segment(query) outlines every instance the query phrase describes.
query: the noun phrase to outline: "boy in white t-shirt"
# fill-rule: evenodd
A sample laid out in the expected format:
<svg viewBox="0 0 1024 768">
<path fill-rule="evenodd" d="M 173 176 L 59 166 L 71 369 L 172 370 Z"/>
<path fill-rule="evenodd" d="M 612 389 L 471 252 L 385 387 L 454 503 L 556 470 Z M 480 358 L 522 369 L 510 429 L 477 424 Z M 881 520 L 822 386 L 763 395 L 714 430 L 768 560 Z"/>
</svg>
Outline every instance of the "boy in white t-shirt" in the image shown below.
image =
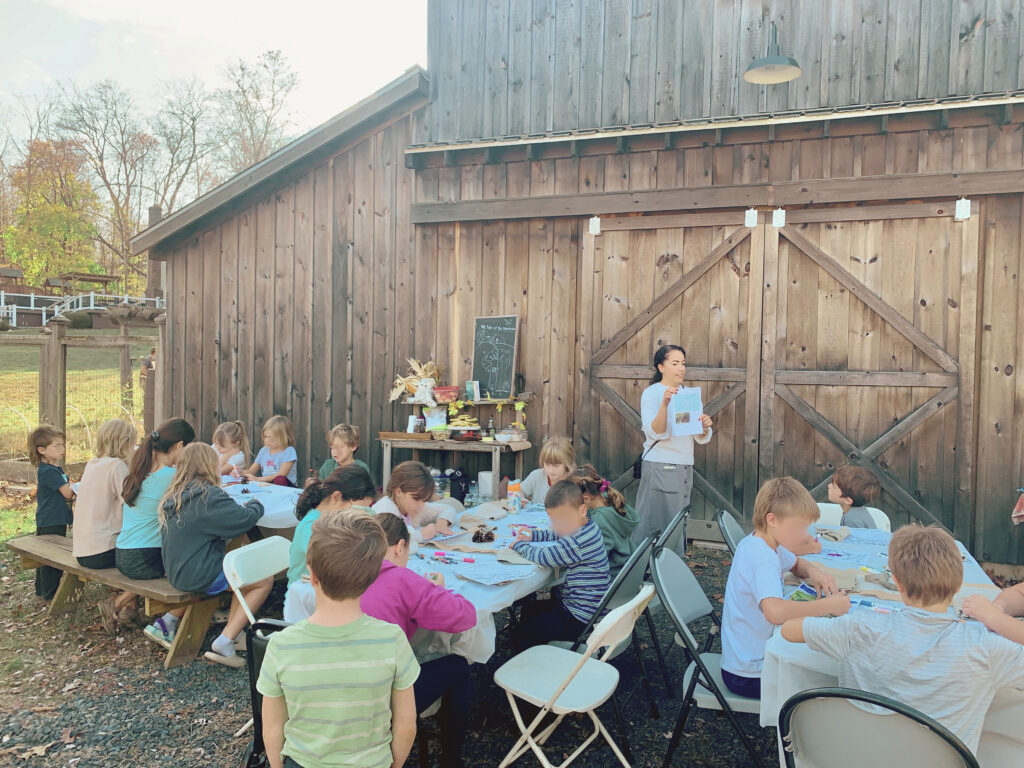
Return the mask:
<svg viewBox="0 0 1024 768">
<path fill-rule="evenodd" d="M 765 646 L 775 627 L 789 619 L 810 616 L 843 615 L 850 610 L 850 598 L 838 590 L 834 579 L 829 574 L 792 554 L 787 548 L 806 539 L 808 526 L 819 518 L 818 507 L 807 490 L 792 477 L 771 479 L 760 490 L 755 500 L 753 519 L 755 531 L 739 542 L 731 567 L 726 589 L 722 626 L 722 676 L 727 687 L 735 694 L 760 699 L 760 682 Z M 806 602 L 785 600 L 783 592 L 783 576 L 788 570 L 818 591 L 821 599 Z"/>
</svg>

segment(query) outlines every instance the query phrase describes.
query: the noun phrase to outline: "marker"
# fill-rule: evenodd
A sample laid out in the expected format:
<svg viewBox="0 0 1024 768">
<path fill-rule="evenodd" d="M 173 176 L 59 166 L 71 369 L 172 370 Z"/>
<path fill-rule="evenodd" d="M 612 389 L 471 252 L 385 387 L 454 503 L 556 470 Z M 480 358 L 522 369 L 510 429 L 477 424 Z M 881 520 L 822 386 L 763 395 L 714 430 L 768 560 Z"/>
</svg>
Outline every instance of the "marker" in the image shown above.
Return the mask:
<svg viewBox="0 0 1024 768">
<path fill-rule="evenodd" d="M 475 563 L 475 559 L 466 557 L 467 558 L 462 558 L 462 562 L 469 563 Z"/>
</svg>

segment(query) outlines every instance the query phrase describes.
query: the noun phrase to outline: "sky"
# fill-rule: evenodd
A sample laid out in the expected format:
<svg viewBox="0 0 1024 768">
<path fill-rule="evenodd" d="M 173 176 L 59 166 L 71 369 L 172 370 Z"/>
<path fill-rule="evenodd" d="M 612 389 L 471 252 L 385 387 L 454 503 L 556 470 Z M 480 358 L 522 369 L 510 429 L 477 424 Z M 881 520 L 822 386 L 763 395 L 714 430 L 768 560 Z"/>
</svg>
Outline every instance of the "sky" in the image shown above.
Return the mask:
<svg viewBox="0 0 1024 768">
<path fill-rule="evenodd" d="M 163 3 L 141 0 L 0 0 L 0 105 L 17 112 L 17 100 L 42 94 L 58 82 L 72 79 L 81 86 L 111 78 L 128 88 L 143 106 L 156 103 L 162 82 L 195 77 L 212 89 L 220 84 L 225 65 L 240 58 L 252 61 L 265 50 L 280 49 L 300 78 L 290 104 L 298 133 L 310 129 L 374 92 L 416 64 L 426 67 L 426 0 L 337 0 L 333 2 L 245 0 L 169 0 Z"/>
</svg>

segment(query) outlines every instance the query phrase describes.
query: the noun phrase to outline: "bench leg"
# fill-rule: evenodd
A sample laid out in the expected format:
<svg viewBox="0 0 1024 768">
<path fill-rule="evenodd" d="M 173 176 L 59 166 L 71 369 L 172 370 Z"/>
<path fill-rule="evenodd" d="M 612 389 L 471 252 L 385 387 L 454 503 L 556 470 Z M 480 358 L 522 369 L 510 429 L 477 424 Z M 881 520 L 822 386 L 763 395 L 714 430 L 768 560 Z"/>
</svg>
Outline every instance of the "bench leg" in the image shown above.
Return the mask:
<svg viewBox="0 0 1024 768">
<path fill-rule="evenodd" d="M 74 609 L 79 601 L 86 584 L 79 576 L 71 572 L 64 572 L 62 576 L 57 590 L 50 604 L 48 615 L 52 617 L 65 615 Z"/>
<path fill-rule="evenodd" d="M 201 647 L 219 601 L 219 596 L 190 604 L 179 624 L 175 638 L 168 652 L 164 662 L 165 669 L 190 663 L 195 659 Z"/>
</svg>

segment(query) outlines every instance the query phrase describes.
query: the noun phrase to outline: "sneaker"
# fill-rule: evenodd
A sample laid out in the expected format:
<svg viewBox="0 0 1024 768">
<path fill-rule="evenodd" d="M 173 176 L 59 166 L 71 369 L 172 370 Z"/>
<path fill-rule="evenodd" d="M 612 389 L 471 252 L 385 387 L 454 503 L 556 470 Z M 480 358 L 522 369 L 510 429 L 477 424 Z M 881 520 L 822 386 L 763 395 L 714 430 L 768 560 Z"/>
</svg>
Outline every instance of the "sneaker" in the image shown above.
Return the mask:
<svg viewBox="0 0 1024 768">
<path fill-rule="evenodd" d="M 246 663 L 244 659 L 236 653 L 229 655 L 224 655 L 212 650 L 204 652 L 204 658 L 210 661 L 224 665 L 233 668 L 239 668 L 244 667 Z"/>
<path fill-rule="evenodd" d="M 144 633 L 146 637 L 167 649 L 170 649 L 176 634 L 177 627 L 169 629 L 161 617 L 156 619 L 153 623 L 145 628 Z"/>
<path fill-rule="evenodd" d="M 97 608 L 102 626 L 105 631 L 111 634 L 116 634 L 118 625 L 118 619 L 116 610 L 114 604 L 114 598 L 109 598 L 98 603 Z"/>
<path fill-rule="evenodd" d="M 130 605 L 118 611 L 117 618 L 118 623 L 123 626 L 143 629 L 148 625 L 142 617 L 136 607 Z"/>
</svg>

